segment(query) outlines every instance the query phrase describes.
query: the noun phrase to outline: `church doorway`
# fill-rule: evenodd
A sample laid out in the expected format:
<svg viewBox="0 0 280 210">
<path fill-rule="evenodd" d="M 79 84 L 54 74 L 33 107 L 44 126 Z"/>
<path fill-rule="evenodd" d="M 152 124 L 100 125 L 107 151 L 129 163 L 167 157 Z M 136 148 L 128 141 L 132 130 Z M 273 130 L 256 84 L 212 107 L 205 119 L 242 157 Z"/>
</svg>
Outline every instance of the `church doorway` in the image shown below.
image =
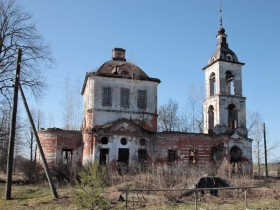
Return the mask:
<svg viewBox="0 0 280 210">
<path fill-rule="evenodd" d="M 230 151 L 230 163 L 232 164 L 233 168 L 232 172 L 235 173 L 237 173 L 239 171 L 238 166 L 239 164 L 238 163 L 242 161 L 242 150 L 237 146 L 233 146 Z"/>
</svg>

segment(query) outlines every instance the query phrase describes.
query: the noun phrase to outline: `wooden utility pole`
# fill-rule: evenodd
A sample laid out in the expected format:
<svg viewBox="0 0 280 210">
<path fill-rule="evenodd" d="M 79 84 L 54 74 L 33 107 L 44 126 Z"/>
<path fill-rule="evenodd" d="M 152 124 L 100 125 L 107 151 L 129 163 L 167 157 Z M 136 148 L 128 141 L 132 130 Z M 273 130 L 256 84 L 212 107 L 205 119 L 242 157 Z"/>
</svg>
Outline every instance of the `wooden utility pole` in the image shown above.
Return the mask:
<svg viewBox="0 0 280 210">
<path fill-rule="evenodd" d="M 268 173 L 267 160 L 267 153 L 266 140 L 266 136 L 265 123 L 263 123 L 263 127 L 264 137 L 264 143 L 265 157 L 265 169 L 266 177 L 268 177 Z"/>
<path fill-rule="evenodd" d="M 33 133 L 31 129 L 30 130 L 30 162 L 33 162 Z"/>
<path fill-rule="evenodd" d="M 36 142 L 41 156 L 42 158 L 43 164 L 46 174 L 52 193 L 54 197 L 54 198 L 58 198 L 58 195 L 55 187 L 52 181 L 51 173 L 50 173 L 46 159 L 42 148 L 40 143 L 39 139 L 32 116 L 28 107 L 25 96 L 20 83 L 19 84 L 19 88 L 23 101 L 28 117 L 29 121 L 31 125 L 32 130 L 35 137 Z"/>
<path fill-rule="evenodd" d="M 22 51 L 20 48 L 18 50 L 16 66 L 16 70 L 14 87 L 13 102 L 12 112 L 11 117 L 9 139 L 8 151 L 7 168 L 6 186 L 5 199 L 10 201 L 11 197 L 12 179 L 13 168 L 14 152 L 14 148 L 16 129 L 16 117 L 17 113 L 18 93 L 18 88 L 20 73 L 20 68 Z"/>
</svg>

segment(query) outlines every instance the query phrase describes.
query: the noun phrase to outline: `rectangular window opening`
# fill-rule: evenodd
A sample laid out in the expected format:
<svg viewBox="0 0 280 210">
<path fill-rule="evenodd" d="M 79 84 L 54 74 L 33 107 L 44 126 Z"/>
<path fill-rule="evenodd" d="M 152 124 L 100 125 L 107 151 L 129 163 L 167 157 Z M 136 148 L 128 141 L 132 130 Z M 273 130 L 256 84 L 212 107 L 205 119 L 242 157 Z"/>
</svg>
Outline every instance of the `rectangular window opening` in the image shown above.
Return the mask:
<svg viewBox="0 0 280 210">
<path fill-rule="evenodd" d="M 125 107 L 128 108 L 130 104 L 130 99 L 129 101 L 130 95 L 130 90 L 126 88 L 121 88 L 120 96 L 121 100 L 121 107 Z"/>
<path fill-rule="evenodd" d="M 129 149 L 123 148 L 119 148 L 118 153 L 118 162 L 123 164 L 127 164 L 128 166 L 129 162 Z"/>
<path fill-rule="evenodd" d="M 177 157 L 177 153 L 176 150 L 168 150 L 168 162 L 170 163 L 174 163 L 175 162 Z"/>
<path fill-rule="evenodd" d="M 72 149 L 63 149 L 62 154 L 62 163 L 66 165 L 71 164 L 72 160 Z"/>
<path fill-rule="evenodd" d="M 142 109 L 146 109 L 147 105 L 147 91 L 145 90 L 138 90 L 137 95 L 137 107 Z"/>
<path fill-rule="evenodd" d="M 105 106 L 112 106 L 112 88 L 110 87 L 102 87 L 102 105 Z"/>
<path fill-rule="evenodd" d="M 99 164 L 102 165 L 108 165 L 109 163 L 109 149 L 100 149 L 100 153 Z"/>
</svg>

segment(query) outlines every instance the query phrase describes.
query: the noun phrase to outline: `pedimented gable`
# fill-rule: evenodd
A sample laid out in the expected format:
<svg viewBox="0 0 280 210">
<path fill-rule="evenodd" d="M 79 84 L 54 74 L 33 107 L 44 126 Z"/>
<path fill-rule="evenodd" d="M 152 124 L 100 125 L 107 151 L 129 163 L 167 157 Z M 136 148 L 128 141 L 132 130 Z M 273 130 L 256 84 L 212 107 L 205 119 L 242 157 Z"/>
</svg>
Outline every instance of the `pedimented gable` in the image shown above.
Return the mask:
<svg viewBox="0 0 280 210">
<path fill-rule="evenodd" d="M 138 125 L 137 125 L 131 121 L 127 120 L 121 120 L 116 122 L 115 122 L 111 124 L 104 126 L 97 131 L 100 133 L 109 133 L 126 134 L 141 133 L 145 133 L 149 131 L 147 131 Z"/>
<path fill-rule="evenodd" d="M 230 137 L 230 140 L 238 141 L 242 141 L 246 139 L 246 138 L 243 137 L 245 136 L 240 135 L 238 131 L 233 132 L 235 133 Z"/>
</svg>

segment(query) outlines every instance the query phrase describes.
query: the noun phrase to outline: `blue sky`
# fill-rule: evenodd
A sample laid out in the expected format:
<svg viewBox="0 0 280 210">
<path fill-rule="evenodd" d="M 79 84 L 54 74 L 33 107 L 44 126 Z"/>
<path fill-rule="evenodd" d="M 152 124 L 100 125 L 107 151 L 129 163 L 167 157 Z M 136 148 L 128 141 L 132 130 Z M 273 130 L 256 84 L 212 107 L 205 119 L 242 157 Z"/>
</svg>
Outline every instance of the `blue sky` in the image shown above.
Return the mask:
<svg viewBox="0 0 280 210">
<path fill-rule="evenodd" d="M 190 87 L 194 86 L 198 89 L 204 88 L 204 73 L 201 69 L 205 66 L 216 47 L 216 37 L 219 26 L 219 1 L 209 0 L 117 0 L 87 0 L 77 1 L 61 0 L 57 1 L 43 0 L 22 0 L 18 1 L 26 10 L 31 12 L 38 29 L 46 41 L 52 47 L 53 55 L 56 60 L 56 66 L 51 69 L 44 69 L 49 83 L 49 87 L 45 96 L 38 105 L 47 113 L 52 113 L 55 118 L 56 128 L 61 126 L 60 112 L 64 94 L 64 81 L 67 76 L 70 82 L 78 80 L 83 81 L 87 71 L 92 71 L 111 59 L 111 50 L 115 47 L 120 47 L 126 49 L 126 58 L 136 63 L 151 77 L 155 77 L 161 80 L 158 90 L 158 105 L 164 104 L 171 98 L 177 101 L 182 109 L 186 107 Z M 240 62 L 244 62 L 243 73 L 243 94 L 247 99 L 247 112 L 259 111 L 263 117 L 268 129 L 268 141 L 279 143 L 278 127 L 280 116 L 279 80 L 280 76 L 279 62 L 280 58 L 280 12 L 280 0 L 265 1 L 261 0 L 234 0 L 222 2 L 223 12 L 223 25 L 226 30 L 229 46 L 237 55 Z"/>
</svg>

